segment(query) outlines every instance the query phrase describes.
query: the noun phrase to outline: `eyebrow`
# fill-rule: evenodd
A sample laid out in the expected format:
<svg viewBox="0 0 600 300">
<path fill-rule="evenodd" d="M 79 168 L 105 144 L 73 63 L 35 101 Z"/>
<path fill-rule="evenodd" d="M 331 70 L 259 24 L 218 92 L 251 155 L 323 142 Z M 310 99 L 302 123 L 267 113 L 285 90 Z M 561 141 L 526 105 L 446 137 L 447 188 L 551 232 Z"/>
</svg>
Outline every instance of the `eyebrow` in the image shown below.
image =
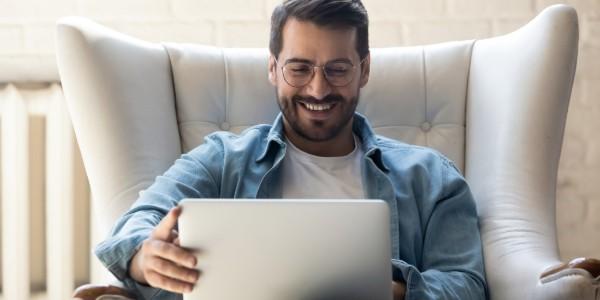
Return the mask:
<svg viewBox="0 0 600 300">
<path fill-rule="evenodd" d="M 303 63 L 314 64 L 314 61 L 308 60 L 309 59 L 297 58 L 290 58 L 285 60 L 285 64 L 290 63 Z M 330 63 L 334 63 L 343 62 L 351 63 L 353 62 L 349 59 L 345 58 L 338 58 L 326 62 L 326 64 Z"/>
</svg>

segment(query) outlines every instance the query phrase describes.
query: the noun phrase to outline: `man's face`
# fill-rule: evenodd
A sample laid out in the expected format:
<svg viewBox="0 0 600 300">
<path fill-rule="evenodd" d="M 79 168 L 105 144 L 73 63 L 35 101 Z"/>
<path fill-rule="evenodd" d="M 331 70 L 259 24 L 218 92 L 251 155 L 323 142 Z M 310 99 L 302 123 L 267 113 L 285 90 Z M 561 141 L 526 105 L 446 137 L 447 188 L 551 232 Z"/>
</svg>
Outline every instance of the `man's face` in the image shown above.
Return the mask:
<svg viewBox="0 0 600 300">
<path fill-rule="evenodd" d="M 269 63 L 269 78 L 272 84 L 276 87 L 278 102 L 284 117 L 284 124 L 287 131 L 313 142 L 318 142 L 331 140 L 346 130 L 351 131 L 351 122 L 359 99 L 359 90 L 368 82 L 369 64 L 369 57 L 361 65 L 359 56 L 356 50 L 356 28 L 338 28 L 320 27 L 313 23 L 299 21 L 291 17 L 286 23 L 282 31 L 283 41 L 282 49 L 279 55 L 278 63 L 275 62 L 275 57 L 271 57 Z M 284 78 L 282 67 L 291 62 L 306 62 L 319 66 L 335 62 L 350 62 L 355 68 L 350 82 L 343 86 L 332 85 L 326 78 L 322 67 L 314 68 L 314 75 L 305 86 L 294 87 L 287 83 L 285 79 L 291 80 L 289 75 Z"/>
</svg>

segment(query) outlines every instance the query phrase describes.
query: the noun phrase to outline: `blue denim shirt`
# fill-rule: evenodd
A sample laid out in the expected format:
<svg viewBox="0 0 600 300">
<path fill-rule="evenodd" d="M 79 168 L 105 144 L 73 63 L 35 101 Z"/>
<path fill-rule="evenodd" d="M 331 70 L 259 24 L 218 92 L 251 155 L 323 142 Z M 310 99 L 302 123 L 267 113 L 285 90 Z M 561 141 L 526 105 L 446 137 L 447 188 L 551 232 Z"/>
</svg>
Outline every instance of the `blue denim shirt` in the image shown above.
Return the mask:
<svg viewBox="0 0 600 300">
<path fill-rule="evenodd" d="M 353 131 L 360 138 L 363 149 L 362 179 L 366 198 L 385 200 L 390 206 L 393 275 L 395 280 L 405 280 L 407 288 L 406 299 L 485 299 L 487 294 L 482 255 L 482 250 L 475 204 L 466 181 L 451 161 L 432 149 L 406 144 L 374 134 L 366 119 L 359 114 L 354 114 Z M 286 152 L 281 113 L 272 125 L 260 125 L 249 128 L 239 136 L 226 132 L 217 132 L 206 137 L 204 143 L 181 157 L 141 195 L 128 212 L 118 220 L 110 236 L 96 247 L 96 255 L 113 274 L 140 295 L 154 295 L 161 299 L 176 296 L 164 291 L 144 287 L 128 277 L 128 265 L 134 253 L 168 211 L 184 198 L 281 198 L 280 167 Z"/>
</svg>

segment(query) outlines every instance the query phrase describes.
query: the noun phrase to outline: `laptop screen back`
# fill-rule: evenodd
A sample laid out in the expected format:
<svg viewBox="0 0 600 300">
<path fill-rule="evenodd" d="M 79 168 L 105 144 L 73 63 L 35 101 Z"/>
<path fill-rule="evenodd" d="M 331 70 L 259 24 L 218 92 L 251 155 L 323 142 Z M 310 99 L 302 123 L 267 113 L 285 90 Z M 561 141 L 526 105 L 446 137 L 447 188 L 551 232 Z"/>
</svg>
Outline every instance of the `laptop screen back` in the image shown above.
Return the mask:
<svg viewBox="0 0 600 300">
<path fill-rule="evenodd" d="M 206 299 L 307 300 L 352 299 L 391 300 L 391 281 L 389 211 L 387 204 L 379 200 L 333 200 L 279 199 L 267 200 L 245 199 L 186 199 L 181 202 L 183 209 L 179 224 L 181 246 L 196 250 L 201 275 L 192 293 L 184 295 L 185 300 L 202 300 Z"/>
</svg>

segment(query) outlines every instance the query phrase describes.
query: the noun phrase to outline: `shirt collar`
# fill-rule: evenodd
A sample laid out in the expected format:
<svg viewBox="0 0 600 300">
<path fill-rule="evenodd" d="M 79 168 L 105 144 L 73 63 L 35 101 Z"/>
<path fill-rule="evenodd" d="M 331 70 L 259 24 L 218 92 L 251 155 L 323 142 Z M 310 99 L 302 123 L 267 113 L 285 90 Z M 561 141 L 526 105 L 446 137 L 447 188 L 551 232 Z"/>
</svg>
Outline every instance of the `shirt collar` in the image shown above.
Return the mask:
<svg viewBox="0 0 600 300">
<path fill-rule="evenodd" d="M 256 160 L 257 163 L 265 159 L 269 152 L 273 151 L 276 153 L 285 147 L 283 128 L 283 118 L 282 113 L 279 113 L 275 119 L 270 129 L 266 138 L 266 142 L 262 145 L 266 145 L 262 151 L 260 156 Z"/>
<path fill-rule="evenodd" d="M 370 158 L 375 164 L 378 168 L 385 172 L 389 171 L 389 168 L 385 165 L 383 161 L 382 152 L 377 143 L 378 139 L 376 135 L 373 131 L 366 117 L 359 113 L 355 113 L 354 118 L 353 127 L 353 131 L 361 140 L 361 145 L 365 154 L 365 156 Z"/>
<path fill-rule="evenodd" d="M 359 113 L 354 113 L 353 132 L 360 138 L 361 142 L 360 144 L 366 157 L 368 157 L 383 171 L 387 171 L 389 170 L 383 161 L 380 149 L 377 144 L 377 137 L 373 131 L 366 117 Z M 284 140 L 283 123 L 283 117 L 282 113 L 279 113 L 274 121 L 266 139 L 265 147 L 256 161 L 257 162 L 264 160 L 269 153 L 276 153 L 286 147 Z"/>
</svg>

